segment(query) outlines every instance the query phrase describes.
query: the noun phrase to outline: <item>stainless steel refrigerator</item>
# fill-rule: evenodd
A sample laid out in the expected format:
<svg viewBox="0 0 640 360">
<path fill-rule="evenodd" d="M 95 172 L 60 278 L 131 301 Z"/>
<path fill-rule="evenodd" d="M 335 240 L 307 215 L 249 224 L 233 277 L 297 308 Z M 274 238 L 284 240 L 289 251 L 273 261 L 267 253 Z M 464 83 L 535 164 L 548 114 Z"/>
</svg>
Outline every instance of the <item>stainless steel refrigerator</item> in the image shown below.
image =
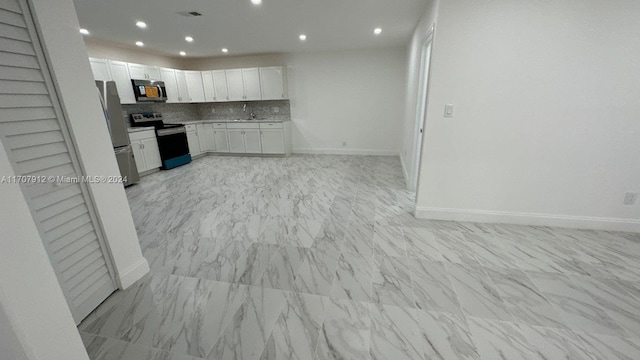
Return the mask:
<svg viewBox="0 0 640 360">
<path fill-rule="evenodd" d="M 127 128 L 116 86 L 115 81 L 96 81 L 110 134 L 121 175 L 126 179 L 124 186 L 131 185 L 139 181 L 139 176 L 135 162 L 134 155 L 131 146 Z"/>
</svg>

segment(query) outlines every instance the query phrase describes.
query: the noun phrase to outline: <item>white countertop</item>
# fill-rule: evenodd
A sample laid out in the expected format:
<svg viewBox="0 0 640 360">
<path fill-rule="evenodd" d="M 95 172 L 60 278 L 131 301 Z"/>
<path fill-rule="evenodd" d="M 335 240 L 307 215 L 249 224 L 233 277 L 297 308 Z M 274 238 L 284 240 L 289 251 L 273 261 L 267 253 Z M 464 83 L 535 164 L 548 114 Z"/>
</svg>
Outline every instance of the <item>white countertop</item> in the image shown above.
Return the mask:
<svg viewBox="0 0 640 360">
<path fill-rule="evenodd" d="M 128 132 L 130 133 L 144 131 L 154 130 L 156 129 L 152 126 L 148 126 L 150 127 L 132 127 L 128 128 Z"/>
</svg>

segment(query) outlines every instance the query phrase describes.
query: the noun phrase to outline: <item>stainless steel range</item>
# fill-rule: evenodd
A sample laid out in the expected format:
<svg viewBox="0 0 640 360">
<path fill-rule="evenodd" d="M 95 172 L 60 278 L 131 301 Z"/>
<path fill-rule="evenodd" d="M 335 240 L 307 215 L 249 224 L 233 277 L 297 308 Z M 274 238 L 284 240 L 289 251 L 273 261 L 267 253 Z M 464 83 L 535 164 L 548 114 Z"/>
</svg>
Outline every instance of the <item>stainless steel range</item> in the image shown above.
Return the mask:
<svg viewBox="0 0 640 360">
<path fill-rule="evenodd" d="M 131 114 L 131 125 L 137 127 L 145 127 L 154 126 L 158 142 L 162 164 L 162 169 L 171 169 L 191 162 L 191 157 L 188 146 L 185 126 L 178 124 L 164 124 L 162 113 L 140 113 L 136 114 Z"/>
</svg>

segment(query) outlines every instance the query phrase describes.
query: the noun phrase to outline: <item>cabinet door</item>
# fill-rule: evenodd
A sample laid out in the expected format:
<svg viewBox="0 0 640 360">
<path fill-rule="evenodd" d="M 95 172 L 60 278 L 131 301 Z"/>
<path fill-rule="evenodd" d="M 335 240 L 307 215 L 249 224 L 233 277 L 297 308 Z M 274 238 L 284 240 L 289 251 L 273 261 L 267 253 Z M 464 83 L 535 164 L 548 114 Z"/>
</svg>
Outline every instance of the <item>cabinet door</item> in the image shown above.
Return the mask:
<svg viewBox="0 0 640 360">
<path fill-rule="evenodd" d="M 135 104 L 136 102 L 135 96 L 133 90 L 131 80 L 128 69 L 128 64 L 124 62 L 116 61 L 109 60 L 109 69 L 113 79 L 116 83 L 117 88 L 119 97 L 122 104 Z"/>
<path fill-rule="evenodd" d="M 175 103 L 179 102 L 179 93 L 177 81 L 174 69 L 161 68 L 160 71 L 161 80 L 165 83 L 165 87 L 167 95 L 167 103 Z"/>
<path fill-rule="evenodd" d="M 274 129 L 272 130 L 261 130 L 262 153 L 267 154 L 285 154 L 284 139 L 284 133 L 283 129 Z"/>
<path fill-rule="evenodd" d="M 227 81 L 226 72 L 223 70 L 211 71 L 215 90 L 215 101 L 229 101 L 229 94 L 227 86 Z"/>
<path fill-rule="evenodd" d="M 132 63 L 128 63 L 128 68 L 131 79 L 140 80 L 148 79 L 147 78 L 147 76 L 144 65 Z"/>
<path fill-rule="evenodd" d="M 260 135 L 260 129 L 243 129 L 244 133 L 246 153 L 262 153 L 262 149 Z"/>
<path fill-rule="evenodd" d="M 229 144 L 227 134 L 227 130 L 225 129 L 214 129 L 214 134 L 215 151 L 218 152 L 229 152 Z"/>
<path fill-rule="evenodd" d="M 147 75 L 147 79 L 152 80 L 161 80 L 160 68 L 156 66 L 145 66 L 145 70 Z"/>
<path fill-rule="evenodd" d="M 208 136 L 208 126 L 206 126 L 210 124 L 198 124 L 197 127 L 197 135 L 200 147 L 200 151 L 203 152 L 212 151 L 213 149 L 210 143 L 210 136 Z"/>
<path fill-rule="evenodd" d="M 136 140 L 138 141 L 133 141 L 131 142 L 131 146 L 133 153 L 137 169 L 139 173 L 149 170 L 147 168 L 142 150 L 142 145 L 140 140 Z"/>
<path fill-rule="evenodd" d="M 244 136 L 242 129 L 227 129 L 228 137 L 229 151 L 232 153 L 246 153 L 245 147 Z"/>
<path fill-rule="evenodd" d="M 189 150 L 192 157 L 196 156 L 201 154 L 200 146 L 198 137 L 196 131 L 189 131 L 191 132 L 187 132 L 187 137 Z"/>
<path fill-rule="evenodd" d="M 260 80 L 262 96 L 262 100 L 270 100 L 283 99 L 285 98 L 284 75 L 284 71 L 282 67 L 267 67 L 265 68 L 260 68 Z"/>
<path fill-rule="evenodd" d="M 147 170 L 156 169 L 162 166 L 162 162 L 160 156 L 158 143 L 156 138 L 141 139 L 140 142 L 142 146 L 142 152 L 144 156 L 145 165 Z"/>
<path fill-rule="evenodd" d="M 179 102 L 189 102 L 189 95 L 187 81 L 185 72 L 181 70 L 175 70 L 175 74 L 177 83 L 178 91 L 178 98 Z"/>
<path fill-rule="evenodd" d="M 250 68 L 248 69 L 242 69 L 242 74 L 244 90 L 245 100 L 261 100 L 262 98 L 260 86 L 259 68 Z"/>
<path fill-rule="evenodd" d="M 90 62 L 95 81 L 96 80 L 107 81 L 111 81 L 111 76 L 108 65 L 108 61 L 104 59 L 100 59 L 90 58 Z"/>
<path fill-rule="evenodd" d="M 189 102 L 195 103 L 196 102 L 205 102 L 205 96 L 204 92 L 202 76 L 200 71 L 185 71 L 189 97 Z"/>
<path fill-rule="evenodd" d="M 205 102 L 212 102 L 216 100 L 215 90 L 213 76 L 211 71 L 204 71 L 201 73 L 203 82 Z"/>
<path fill-rule="evenodd" d="M 205 124 L 205 136 L 208 146 L 209 151 L 215 151 L 216 146 L 215 143 L 214 129 L 213 124 Z"/>
<path fill-rule="evenodd" d="M 233 70 L 225 70 L 227 80 L 228 94 L 228 99 L 232 101 L 241 101 L 245 99 L 243 82 L 241 69 L 237 69 Z"/>
</svg>

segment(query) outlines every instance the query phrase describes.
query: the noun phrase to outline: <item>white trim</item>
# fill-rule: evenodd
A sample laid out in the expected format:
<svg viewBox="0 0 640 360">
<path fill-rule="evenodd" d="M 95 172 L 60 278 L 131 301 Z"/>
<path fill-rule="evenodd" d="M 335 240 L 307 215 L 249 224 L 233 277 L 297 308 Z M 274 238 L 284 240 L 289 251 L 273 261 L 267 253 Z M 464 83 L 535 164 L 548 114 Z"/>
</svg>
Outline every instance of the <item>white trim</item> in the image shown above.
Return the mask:
<svg viewBox="0 0 640 360">
<path fill-rule="evenodd" d="M 353 149 L 331 148 L 317 149 L 319 148 L 294 148 L 293 151 L 294 154 L 323 154 L 346 155 L 358 155 L 381 156 L 399 156 L 399 150 L 388 150 L 366 149 Z"/>
<path fill-rule="evenodd" d="M 609 218 L 580 216 L 527 213 L 493 211 L 462 209 L 439 208 L 427 207 L 416 207 L 415 216 L 422 219 L 461 221 L 473 222 L 496 223 L 530 225 L 588 229 L 614 231 L 620 231 L 640 233 L 640 220 L 632 219 Z"/>
<path fill-rule="evenodd" d="M 148 263 L 145 258 L 141 258 L 139 261 L 120 274 L 118 274 L 118 282 L 122 291 L 126 289 L 144 276 L 151 271 Z"/>
<path fill-rule="evenodd" d="M 406 167 L 405 160 L 405 159 L 402 153 L 400 153 L 400 160 L 402 168 L 403 174 L 405 180 L 405 184 L 410 191 L 415 191 L 415 189 L 411 189 L 411 187 L 409 175 Z"/>
</svg>

